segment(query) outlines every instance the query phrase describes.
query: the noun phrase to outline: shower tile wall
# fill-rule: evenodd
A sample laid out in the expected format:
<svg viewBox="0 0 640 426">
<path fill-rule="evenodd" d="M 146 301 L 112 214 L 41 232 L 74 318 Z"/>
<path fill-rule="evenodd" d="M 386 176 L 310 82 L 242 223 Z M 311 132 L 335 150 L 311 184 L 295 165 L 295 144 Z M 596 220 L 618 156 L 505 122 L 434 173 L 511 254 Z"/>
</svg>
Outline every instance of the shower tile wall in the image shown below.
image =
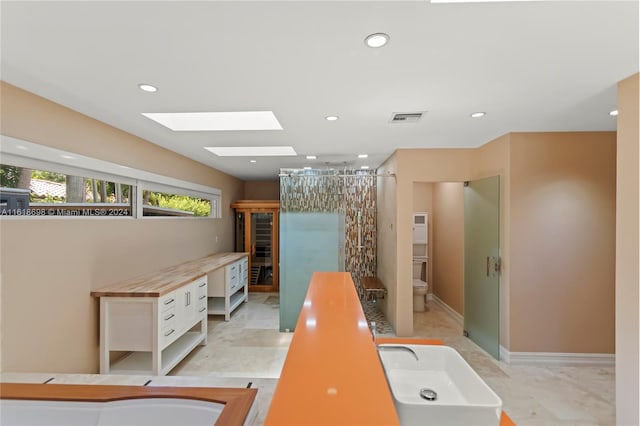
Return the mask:
<svg viewBox="0 0 640 426">
<path fill-rule="evenodd" d="M 359 293 L 362 297 L 361 278 L 365 276 L 375 276 L 377 267 L 376 260 L 376 170 L 339 171 L 313 170 L 309 171 L 283 170 L 283 174 L 288 174 L 280 178 L 280 203 L 282 212 L 339 212 L 344 219 L 344 270 L 351 273 Z M 358 214 L 360 214 L 360 233 L 358 233 Z"/>
</svg>

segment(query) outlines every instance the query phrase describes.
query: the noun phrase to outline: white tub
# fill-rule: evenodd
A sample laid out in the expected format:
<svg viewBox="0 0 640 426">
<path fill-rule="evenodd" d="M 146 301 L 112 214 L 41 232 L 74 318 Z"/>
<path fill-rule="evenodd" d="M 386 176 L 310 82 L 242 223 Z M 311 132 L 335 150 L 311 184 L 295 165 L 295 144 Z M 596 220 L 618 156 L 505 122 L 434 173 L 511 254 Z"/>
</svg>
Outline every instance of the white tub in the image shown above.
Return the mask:
<svg viewBox="0 0 640 426">
<path fill-rule="evenodd" d="M 137 386 L 0 383 L 0 425 L 5 426 L 81 426 L 122 426 L 126 425 L 147 426 L 211 426 L 215 424 L 249 425 L 253 423 L 256 413 L 254 401 L 257 393 L 257 389 L 233 388 L 178 387 L 153 387 Z"/>
</svg>

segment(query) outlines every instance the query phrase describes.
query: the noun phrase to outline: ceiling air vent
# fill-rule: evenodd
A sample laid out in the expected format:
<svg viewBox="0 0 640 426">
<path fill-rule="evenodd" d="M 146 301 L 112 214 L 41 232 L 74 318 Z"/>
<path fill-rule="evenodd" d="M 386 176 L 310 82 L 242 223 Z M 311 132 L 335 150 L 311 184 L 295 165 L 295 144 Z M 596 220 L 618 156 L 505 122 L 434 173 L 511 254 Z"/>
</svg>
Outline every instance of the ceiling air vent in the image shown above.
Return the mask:
<svg viewBox="0 0 640 426">
<path fill-rule="evenodd" d="M 393 113 L 389 123 L 406 123 L 417 122 L 422 116 L 424 112 L 414 112 L 410 113 Z"/>
</svg>

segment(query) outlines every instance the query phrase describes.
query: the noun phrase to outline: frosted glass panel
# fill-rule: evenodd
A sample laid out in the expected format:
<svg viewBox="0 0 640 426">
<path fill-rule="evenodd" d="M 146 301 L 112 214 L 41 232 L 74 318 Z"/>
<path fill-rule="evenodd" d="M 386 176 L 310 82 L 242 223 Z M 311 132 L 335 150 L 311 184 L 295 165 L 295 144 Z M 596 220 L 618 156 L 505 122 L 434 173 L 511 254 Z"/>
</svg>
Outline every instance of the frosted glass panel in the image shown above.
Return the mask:
<svg viewBox="0 0 640 426">
<path fill-rule="evenodd" d="M 497 359 L 500 359 L 500 326 L 499 303 L 500 276 L 499 269 L 500 240 L 499 234 L 500 224 L 499 205 L 500 185 L 499 176 L 469 182 L 464 189 L 464 237 L 465 241 L 464 250 L 464 328 L 469 338 Z"/>
<path fill-rule="evenodd" d="M 340 230 L 345 227 L 340 225 L 340 215 L 336 213 L 318 213 L 280 212 L 280 330 L 285 332 L 285 329 L 294 330 L 308 287 L 312 273 L 318 271 L 341 271 L 341 241 Z"/>
</svg>

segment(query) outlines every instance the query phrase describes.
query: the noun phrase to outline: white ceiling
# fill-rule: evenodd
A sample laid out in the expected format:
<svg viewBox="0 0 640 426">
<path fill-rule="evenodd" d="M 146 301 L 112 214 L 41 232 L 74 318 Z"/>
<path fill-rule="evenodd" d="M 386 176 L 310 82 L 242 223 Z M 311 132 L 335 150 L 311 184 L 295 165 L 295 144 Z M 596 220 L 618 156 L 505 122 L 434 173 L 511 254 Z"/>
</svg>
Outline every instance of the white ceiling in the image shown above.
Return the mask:
<svg viewBox="0 0 640 426">
<path fill-rule="evenodd" d="M 427 1 L 285 1 L 281 2 L 163 1 L 57 2 L 1 1 L 1 79 L 244 180 L 276 179 L 279 168 L 337 165 L 376 167 L 399 148 L 476 147 L 510 131 L 616 130 L 616 119 L 607 113 L 616 108 L 616 82 L 638 71 L 638 0 L 597 1 L 431 4 Z M 284 130 L 203 132 L 174 132 L 140 115 L 146 112 L 252 111 L 273 110 Z M 259 158 L 253 165 L 248 157 L 220 158 L 202 148 L 217 145 L 292 145 L 298 157 Z M 390 124 L 392 112 L 428 111 L 418 123 Z M 388 32 L 392 41 L 382 49 L 366 48 L 363 39 L 373 32 Z M 138 83 L 155 84 L 160 90 L 152 95 L 138 90 Z M 485 118 L 471 119 L 470 112 L 486 111 Z M 324 120 L 327 115 L 341 116 L 335 123 Z M 318 160 L 305 160 L 306 154 L 317 154 Z M 359 153 L 369 153 L 369 159 L 356 159 Z"/>
</svg>

